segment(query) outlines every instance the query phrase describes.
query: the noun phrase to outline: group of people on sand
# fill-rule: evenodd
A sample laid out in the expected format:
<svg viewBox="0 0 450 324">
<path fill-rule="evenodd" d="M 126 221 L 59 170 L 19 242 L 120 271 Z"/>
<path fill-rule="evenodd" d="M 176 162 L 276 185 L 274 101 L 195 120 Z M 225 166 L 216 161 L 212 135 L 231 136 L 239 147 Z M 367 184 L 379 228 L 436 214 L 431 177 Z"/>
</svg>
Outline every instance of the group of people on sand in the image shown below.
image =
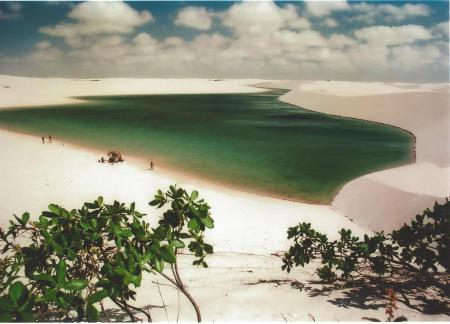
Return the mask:
<svg viewBox="0 0 450 324">
<path fill-rule="evenodd" d="M 121 153 L 113 150 L 114 151 L 110 151 L 107 153 L 108 157 L 104 159 L 103 155 L 98 161 L 100 163 L 108 163 L 113 164 L 121 162 L 122 162 L 126 161 L 122 158 Z M 154 163 L 152 160 L 149 165 L 149 170 L 154 170 Z"/>
<path fill-rule="evenodd" d="M 48 136 L 48 143 L 52 143 L 52 136 L 50 133 Z M 40 139 L 42 139 L 42 144 L 45 144 L 45 137 L 44 136 Z"/>
<path fill-rule="evenodd" d="M 105 163 L 107 162 L 112 164 L 126 161 L 122 158 L 122 157 L 120 152 L 112 151 L 107 152 L 108 158 L 106 159 L 102 156 L 100 160 L 97 161 L 101 163 Z"/>
</svg>

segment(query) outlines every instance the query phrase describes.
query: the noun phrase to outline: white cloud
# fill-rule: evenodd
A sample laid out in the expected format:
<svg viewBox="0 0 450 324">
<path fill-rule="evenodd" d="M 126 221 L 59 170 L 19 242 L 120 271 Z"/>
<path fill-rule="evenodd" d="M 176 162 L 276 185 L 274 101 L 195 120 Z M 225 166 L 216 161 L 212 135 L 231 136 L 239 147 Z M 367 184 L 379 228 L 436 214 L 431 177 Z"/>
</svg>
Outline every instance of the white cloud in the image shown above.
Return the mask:
<svg viewBox="0 0 450 324">
<path fill-rule="evenodd" d="M 324 25 L 331 28 L 336 27 L 338 26 L 338 22 L 335 19 L 331 18 L 326 18 L 323 22 Z"/>
<path fill-rule="evenodd" d="M 62 50 L 53 46 L 50 42 L 46 41 L 42 41 L 35 44 L 36 50 L 32 53 L 24 58 L 25 61 L 36 62 L 52 62 L 57 61 L 62 59 L 64 54 Z"/>
<path fill-rule="evenodd" d="M 400 45 L 392 48 L 391 55 L 391 59 L 401 68 L 407 70 L 417 68 L 423 66 L 427 66 L 435 62 L 439 62 L 443 57 L 443 53 L 438 47 L 433 45 L 429 45 L 424 47 L 415 46 L 411 45 Z"/>
<path fill-rule="evenodd" d="M 157 43 L 157 40 L 147 33 L 141 32 L 143 33 L 139 33 L 135 38 L 134 36 L 133 42 L 140 46 L 144 46 L 153 45 Z"/>
<path fill-rule="evenodd" d="M 446 38 L 448 42 L 449 36 L 449 21 L 445 21 L 435 25 L 431 30 L 433 35 L 434 35 L 437 37 L 439 37 Z"/>
<path fill-rule="evenodd" d="M 422 4 L 412 4 L 408 3 L 401 6 L 398 6 L 390 4 L 375 4 L 362 3 L 351 5 L 351 12 L 360 13 L 352 18 L 354 20 L 362 21 L 368 24 L 383 21 L 396 22 L 400 22 L 410 18 L 419 17 L 425 17 L 431 15 L 431 10 L 429 6 Z"/>
<path fill-rule="evenodd" d="M 183 26 L 201 30 L 207 30 L 211 28 L 212 23 L 212 19 L 214 15 L 213 13 L 208 11 L 203 7 L 188 6 L 184 8 L 177 13 L 175 20 L 175 24 L 178 26 Z"/>
<path fill-rule="evenodd" d="M 327 46 L 336 48 L 340 48 L 352 46 L 356 46 L 358 44 L 357 43 L 354 39 L 341 34 L 333 34 L 328 38 L 327 42 Z"/>
<path fill-rule="evenodd" d="M 416 25 L 404 25 L 402 26 L 373 26 L 364 28 L 354 31 L 356 38 L 372 44 L 389 45 L 403 44 L 412 43 L 419 40 L 426 40 L 432 38 L 431 32 L 426 29 L 422 26 Z"/>
<path fill-rule="evenodd" d="M 123 34 L 132 32 L 135 28 L 153 20 L 151 13 L 145 10 L 139 12 L 135 10 L 127 4 L 123 2 L 117 2 L 89 1 L 78 4 L 69 12 L 68 17 L 76 21 L 73 23 L 63 23 L 53 26 L 49 26 L 40 28 L 40 32 L 53 36 L 68 38 L 74 38 L 79 36 L 106 33 L 116 33 Z"/>
<path fill-rule="evenodd" d="M 47 41 L 41 41 L 43 42 L 38 42 L 35 46 L 37 49 L 42 50 L 46 49 L 50 47 L 51 47 L 51 43 Z"/>
<path fill-rule="evenodd" d="M 136 33 L 136 22 L 143 24 L 142 12 L 134 11 L 136 15 L 118 31 L 109 28 L 105 31 L 88 35 L 75 26 L 76 33 L 64 34 L 66 41 L 72 48 L 54 46 L 49 42 L 42 42 L 36 45 L 34 52 L 23 59 L 22 71 L 45 71 L 40 74 L 61 75 L 61 71 L 75 77 L 129 76 L 178 77 L 231 77 L 294 78 L 377 80 L 407 78 L 418 81 L 428 78 L 435 80 L 448 78 L 448 39 L 444 41 L 440 35 L 447 27 L 446 22 L 427 29 L 419 25 L 389 26 L 374 26 L 327 36 L 312 28 L 308 20 L 302 17 L 298 7 L 270 2 L 243 2 L 234 4 L 228 9 L 221 12 L 205 12 L 229 30 L 229 33 L 212 33 L 206 23 L 200 24 L 201 28 L 193 38 L 185 39 L 171 35 L 162 39 L 148 32 Z M 96 24 L 103 26 L 103 22 L 96 22 L 101 15 L 76 11 L 68 17 L 75 20 L 71 25 L 86 24 L 92 26 Z M 10 71 L 11 59 L 2 57 L 0 61 L 0 69 L 5 72 Z M 313 19 L 323 23 L 336 18 L 324 15 Z M 111 22 L 110 14 L 106 20 Z"/>
<path fill-rule="evenodd" d="M 307 29 L 311 26 L 308 20 L 299 16 L 295 7 L 289 4 L 281 7 L 270 1 L 263 1 L 261 2 L 245 2 L 232 5 L 228 10 L 220 15 L 223 24 L 232 29 L 238 34 L 257 34 L 268 33 L 279 30 L 283 28 L 299 29 Z"/>
<path fill-rule="evenodd" d="M 306 2 L 306 8 L 308 13 L 314 16 L 322 17 L 327 16 L 331 14 L 336 11 L 348 10 L 350 7 L 346 0 L 323 1 L 319 1 L 310 1 Z"/>
</svg>

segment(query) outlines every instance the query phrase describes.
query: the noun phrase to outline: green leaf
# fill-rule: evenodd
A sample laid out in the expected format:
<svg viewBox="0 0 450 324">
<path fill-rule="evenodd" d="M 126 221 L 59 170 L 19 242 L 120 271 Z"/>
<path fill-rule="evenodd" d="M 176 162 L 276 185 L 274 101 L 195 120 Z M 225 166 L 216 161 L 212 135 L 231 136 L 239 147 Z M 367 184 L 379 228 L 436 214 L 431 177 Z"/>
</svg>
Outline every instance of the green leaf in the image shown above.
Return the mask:
<svg viewBox="0 0 450 324">
<path fill-rule="evenodd" d="M 211 229 L 214 228 L 214 223 L 212 218 L 208 216 L 209 217 L 207 217 L 203 219 L 202 220 L 203 223 L 206 227 Z"/>
<path fill-rule="evenodd" d="M 22 215 L 22 220 L 24 224 L 28 222 L 30 218 L 30 214 L 27 212 Z"/>
<path fill-rule="evenodd" d="M 32 312 L 31 307 L 28 307 L 20 312 L 20 314 L 19 318 L 16 318 L 21 322 L 34 322 L 34 320 Z"/>
<path fill-rule="evenodd" d="M 156 258 L 154 264 L 155 262 L 154 267 L 157 272 L 162 272 L 164 268 L 164 261 L 160 259 Z"/>
<path fill-rule="evenodd" d="M 185 246 L 184 242 L 180 241 L 182 240 L 176 239 L 172 241 L 173 246 L 176 248 L 184 248 Z"/>
<path fill-rule="evenodd" d="M 5 313 L 1 312 L 0 315 L 0 322 L 4 323 L 7 322 L 13 322 L 13 318 L 11 314 L 9 313 Z"/>
<path fill-rule="evenodd" d="M 23 222 L 21 218 L 20 218 L 15 215 L 13 215 L 16 220 L 17 220 L 20 225 L 25 225 L 26 223 L 27 222 Z"/>
<path fill-rule="evenodd" d="M 111 282 L 110 280 L 104 279 L 103 280 L 99 280 L 95 285 L 97 287 L 106 287 L 104 288 L 110 287 L 112 283 Z"/>
<path fill-rule="evenodd" d="M 99 291 L 98 291 L 93 294 L 89 296 L 87 300 L 89 304 L 94 304 L 101 301 L 102 300 L 107 297 L 108 297 L 108 291 L 104 289 L 103 289 Z"/>
<path fill-rule="evenodd" d="M 65 262 L 66 261 L 62 260 L 58 263 L 56 274 L 57 283 L 61 285 L 66 281 L 65 279 L 67 271 L 67 267 Z"/>
<path fill-rule="evenodd" d="M 116 232 L 120 235 L 119 236 L 127 238 L 131 237 L 133 234 L 130 230 L 126 229 L 121 229 L 121 228 Z"/>
<path fill-rule="evenodd" d="M 69 281 L 63 285 L 63 288 L 67 290 L 78 291 L 82 290 L 87 287 L 88 283 L 87 280 L 83 279 L 75 279 L 70 281 Z"/>
<path fill-rule="evenodd" d="M 134 287 L 139 287 L 141 283 L 142 279 L 142 274 L 138 274 L 140 275 L 132 275 L 131 278 L 131 282 L 136 286 Z"/>
<path fill-rule="evenodd" d="M 63 255 L 64 253 L 63 248 L 57 243 L 53 241 L 52 240 L 51 245 L 58 255 Z"/>
<path fill-rule="evenodd" d="M 190 234 L 186 233 L 180 233 L 179 236 L 180 238 L 185 239 L 191 238 L 194 237 Z"/>
<path fill-rule="evenodd" d="M 366 243 L 360 243 L 360 248 L 362 249 L 363 253 L 367 253 L 369 250 L 369 245 Z"/>
<path fill-rule="evenodd" d="M 119 275 L 121 276 L 125 276 L 128 272 L 124 267 L 119 267 L 115 269 L 114 272 Z"/>
<path fill-rule="evenodd" d="M 97 205 L 93 203 L 87 203 L 87 201 L 84 205 L 89 209 L 96 209 L 97 207 Z"/>
<path fill-rule="evenodd" d="M 200 227 L 197 220 L 193 218 L 194 219 L 191 219 L 188 223 L 188 228 L 196 232 L 198 232 L 200 229 Z"/>
<path fill-rule="evenodd" d="M 14 305 L 19 305 L 19 303 L 24 296 L 25 298 L 25 294 L 27 294 L 27 290 L 25 286 L 24 286 L 22 282 L 16 282 L 12 284 L 9 289 L 9 296 Z"/>
<path fill-rule="evenodd" d="M 166 245 L 165 245 L 160 248 L 160 252 L 163 259 L 165 261 L 169 263 L 173 263 L 176 261 L 176 257 L 171 249 Z"/>
<path fill-rule="evenodd" d="M 60 207 L 54 204 L 50 204 L 48 207 L 49 210 L 53 213 L 57 215 L 61 215 L 61 212 Z"/>
<path fill-rule="evenodd" d="M 213 249 L 212 245 L 208 244 L 205 243 L 204 245 L 204 249 L 206 253 L 211 254 L 213 253 Z"/>
<path fill-rule="evenodd" d="M 99 317 L 99 313 L 98 311 L 92 304 L 88 303 L 86 307 L 87 319 L 90 322 L 97 322 Z"/>
<path fill-rule="evenodd" d="M 44 283 L 48 285 L 49 286 L 55 286 L 56 284 L 55 280 L 54 279 L 51 275 L 44 273 L 40 274 L 34 275 L 31 277 L 38 282 Z"/>
<path fill-rule="evenodd" d="M 15 307 L 10 298 L 9 299 L 7 295 L 0 297 L 0 314 L 14 311 Z"/>
<path fill-rule="evenodd" d="M 75 252 L 72 248 L 68 247 L 67 250 L 67 254 L 70 260 L 75 260 L 77 256 Z"/>
<path fill-rule="evenodd" d="M 162 202 L 158 199 L 155 199 L 151 201 L 150 200 L 149 205 L 154 206 L 155 206 L 161 203 Z"/>
<path fill-rule="evenodd" d="M 49 289 L 44 295 L 37 298 L 36 301 L 39 302 L 47 303 L 54 300 L 56 298 L 56 294 L 57 292 L 56 288 L 52 289 Z"/>
<path fill-rule="evenodd" d="M 199 194 L 198 191 L 194 190 L 191 194 L 190 199 L 193 201 L 195 201 L 198 197 Z"/>
</svg>

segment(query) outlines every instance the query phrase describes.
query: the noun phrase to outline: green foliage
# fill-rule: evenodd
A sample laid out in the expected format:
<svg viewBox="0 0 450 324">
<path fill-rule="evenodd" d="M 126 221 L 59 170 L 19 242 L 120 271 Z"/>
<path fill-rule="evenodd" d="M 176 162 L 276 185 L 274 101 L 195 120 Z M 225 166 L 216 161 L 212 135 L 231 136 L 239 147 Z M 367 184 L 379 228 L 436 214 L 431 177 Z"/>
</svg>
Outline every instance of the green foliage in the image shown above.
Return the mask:
<svg viewBox="0 0 450 324">
<path fill-rule="evenodd" d="M 444 269 L 448 274 L 450 262 L 450 227 L 449 223 L 450 217 L 450 203 L 448 199 L 443 205 L 435 204 L 433 210 L 426 209 L 421 215 L 417 215 L 410 225 L 405 224 L 398 230 L 386 235 L 382 232 L 376 233 L 372 236 L 364 235 L 364 239 L 352 235 L 351 231 L 343 229 L 339 232 L 339 240 L 330 241 L 325 234 L 320 233 L 311 228 L 311 223 L 302 223 L 288 230 L 288 239 L 293 239 L 293 244 L 284 256 L 282 269 L 290 272 L 294 266 L 305 266 L 315 257 L 319 257 L 324 265 L 317 269 L 318 277 L 327 282 L 332 282 L 340 278 L 347 279 L 362 272 L 371 273 L 381 276 L 387 274 L 391 274 L 399 269 L 416 272 L 420 274 L 429 274 Z"/>
<path fill-rule="evenodd" d="M 203 234 L 206 228 L 212 229 L 214 226 L 214 222 L 210 215 L 210 207 L 205 203 L 203 199 L 198 200 L 198 191 L 193 191 L 189 196 L 185 190 L 170 186 L 170 190 L 164 194 L 160 191 L 155 196 L 154 200 L 148 204 L 160 208 L 166 205 L 170 205 L 171 209 L 165 211 L 162 218 L 159 222 L 158 234 L 163 238 L 169 242 L 169 245 L 162 249 L 166 262 L 173 260 L 176 249 L 185 247 L 183 240 L 190 240 L 188 247 L 191 252 L 197 257 L 193 264 L 207 267 L 207 263 L 204 260 L 207 254 L 213 253 L 213 247 L 209 244 L 205 243 Z"/>
<path fill-rule="evenodd" d="M 144 215 L 135 210 L 134 202 L 129 206 L 115 201 L 112 205 L 104 204 L 102 196 L 92 203 L 85 203 L 81 209 L 69 211 L 52 203 L 41 215 L 38 220 L 30 222 L 30 216 L 27 212 L 20 217 L 14 216 L 7 231 L 0 230 L 0 303 L 0 321 L 39 321 L 51 319 L 62 321 L 98 321 L 99 317 L 98 304 L 108 298 L 128 314 L 132 321 L 139 320 L 130 309 L 137 310 L 151 319 L 150 313 L 146 309 L 130 305 L 130 301 L 136 298 L 136 288 L 141 285 L 143 272 L 166 275 L 162 273 L 165 265 L 176 266 L 178 249 L 188 246 L 196 257 L 194 264 L 206 265 L 205 256 L 213 252 L 212 246 L 204 242 L 203 234 L 206 228 L 213 228 L 213 222 L 209 212 L 209 206 L 202 200 L 198 200 L 198 194 L 195 190 L 190 196 L 184 190 L 172 187 L 164 195 L 160 190 L 150 205 L 163 207 L 166 203 L 170 203 L 157 227 L 152 229 L 144 219 Z M 179 289 L 186 292 L 182 284 Z"/>
</svg>

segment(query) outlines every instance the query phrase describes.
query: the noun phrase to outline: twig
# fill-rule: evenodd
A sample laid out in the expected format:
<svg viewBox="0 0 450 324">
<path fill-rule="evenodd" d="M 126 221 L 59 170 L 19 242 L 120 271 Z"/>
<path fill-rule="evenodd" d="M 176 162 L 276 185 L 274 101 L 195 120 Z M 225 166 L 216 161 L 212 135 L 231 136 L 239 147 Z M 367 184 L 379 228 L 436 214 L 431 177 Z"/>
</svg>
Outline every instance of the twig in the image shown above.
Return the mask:
<svg viewBox="0 0 450 324">
<path fill-rule="evenodd" d="M 174 265 L 176 275 L 178 278 L 180 285 L 180 289 L 189 300 L 193 306 L 195 310 L 198 322 L 201 322 L 201 315 L 200 310 L 198 305 L 190 293 L 186 290 L 184 285 L 182 281 L 181 280 L 178 269 L 177 262 L 175 262 Z"/>
<path fill-rule="evenodd" d="M 169 284 L 159 283 L 156 281 L 152 281 L 152 283 L 157 284 L 161 285 L 159 286 L 164 286 L 169 287 L 175 289 L 179 290 L 178 289 L 176 286 L 174 286 Z"/>
<path fill-rule="evenodd" d="M 115 304 L 117 305 L 123 310 L 127 313 L 130 318 L 132 322 L 136 322 L 138 319 L 138 317 L 137 319 L 126 304 L 123 304 L 123 305 L 116 299 L 112 299 Z"/>
<path fill-rule="evenodd" d="M 141 308 L 137 307 L 127 304 L 126 305 L 126 306 L 130 307 L 130 308 L 140 312 L 147 316 L 148 322 L 152 322 L 152 320 L 149 310 L 148 312 Z"/>
<path fill-rule="evenodd" d="M 105 309 L 102 301 L 100 301 L 100 306 L 102 311 L 106 318 L 107 318 L 108 322 L 111 322 L 111 320 L 107 313 Z"/>
<path fill-rule="evenodd" d="M 180 312 L 180 292 L 178 289 L 177 296 L 178 300 L 177 315 L 176 321 L 178 324 Z"/>
<path fill-rule="evenodd" d="M 168 312 L 167 311 L 166 305 L 163 298 L 160 287 L 158 280 L 156 278 L 156 282 L 158 289 L 161 300 L 162 303 L 165 311 L 167 321 L 169 322 Z"/>
<path fill-rule="evenodd" d="M 172 269 L 173 274 L 176 279 L 177 277 L 180 282 L 176 281 L 164 273 L 160 272 L 161 275 L 174 285 L 186 296 L 193 306 L 195 310 L 198 322 L 201 322 L 201 314 L 199 308 L 197 304 L 193 298 L 185 288 L 179 277 L 179 274 L 177 265 L 175 262 L 175 266 Z"/>
</svg>

